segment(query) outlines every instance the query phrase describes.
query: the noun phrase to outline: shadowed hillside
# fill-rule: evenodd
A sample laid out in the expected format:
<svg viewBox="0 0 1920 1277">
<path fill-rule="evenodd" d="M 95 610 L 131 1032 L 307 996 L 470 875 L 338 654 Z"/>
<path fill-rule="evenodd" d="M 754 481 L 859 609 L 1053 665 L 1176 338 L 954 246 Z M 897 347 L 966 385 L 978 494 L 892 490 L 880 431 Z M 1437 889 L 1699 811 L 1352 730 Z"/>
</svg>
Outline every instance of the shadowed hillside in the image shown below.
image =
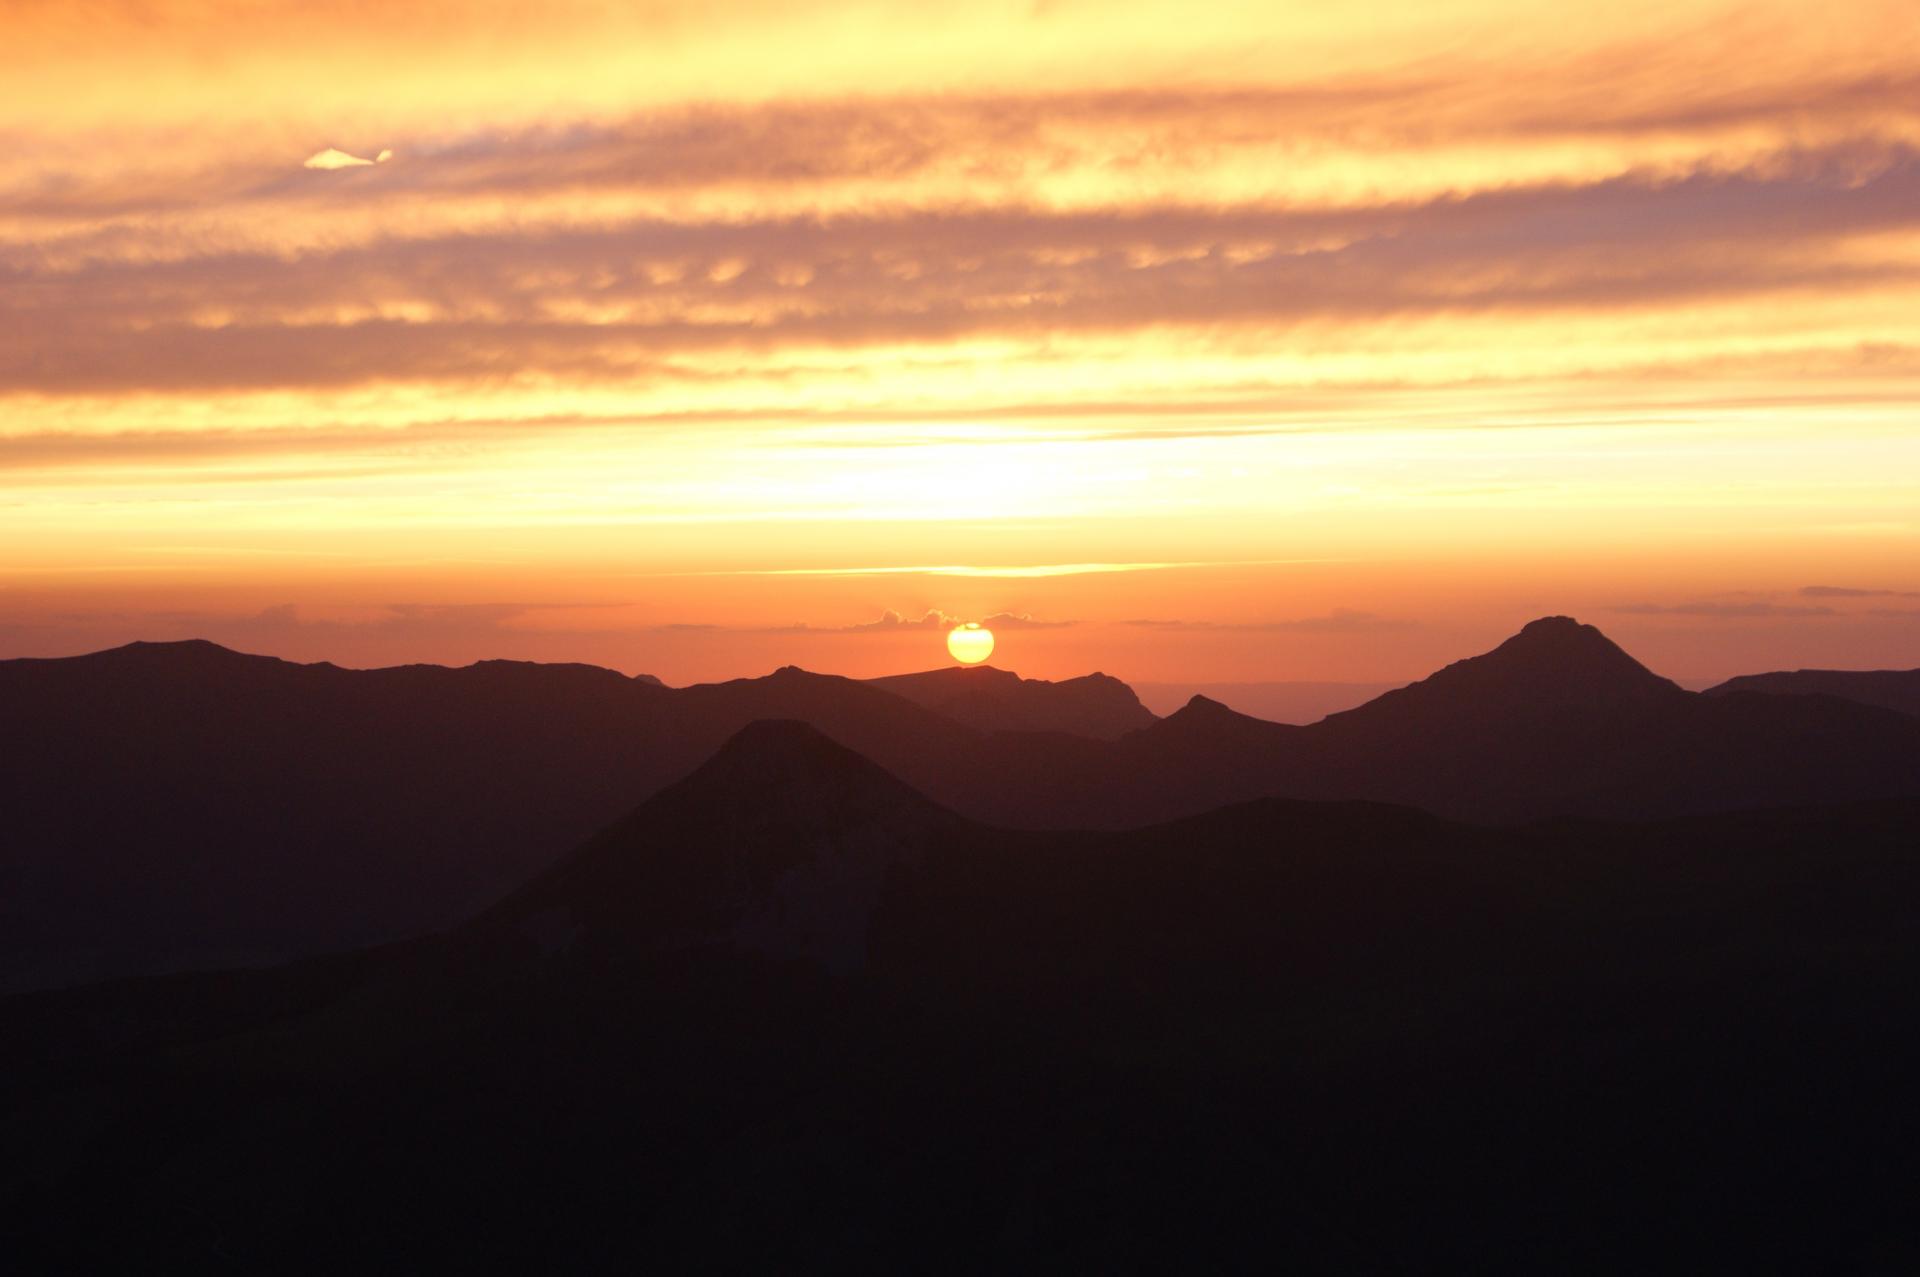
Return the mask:
<svg viewBox="0 0 1920 1277">
<path fill-rule="evenodd" d="M 1797 670 L 1739 676 L 1709 689 L 1707 695 L 1723 695 L 1745 692 L 1791 695 L 1823 695 L 1894 710 L 1920 717 L 1920 669 L 1863 671 L 1841 670 Z"/>
<path fill-rule="evenodd" d="M 0 1001 L 0 1091 L 12 1155 L 0 1193 L 0 1243 L 23 1264 L 165 1264 L 213 1254 L 240 1266 L 332 1271 L 388 1261 L 558 1267 L 1156 1271 L 1175 1266 L 1363 1271 L 1897 1270 L 1916 1257 L 1906 1219 L 1919 1162 L 1905 1092 L 1920 1055 L 1920 950 L 1909 921 L 1920 900 L 1920 805 L 1905 803 L 1697 817 L 1657 824 L 1470 828 L 1396 806 L 1261 801 L 1134 832 L 1002 832 L 951 814 L 809 727 L 775 722 L 744 730 L 707 765 L 601 833 L 524 889 L 445 938 L 272 972 L 175 977 Z"/>
<path fill-rule="evenodd" d="M 897 698 L 851 681 L 788 671 L 757 680 L 674 690 L 595 667 L 486 662 L 456 670 L 426 665 L 362 671 L 286 662 L 193 643 L 142 644 L 67 660 L 0 662 L 0 695 L 10 729 L 0 736 L 0 808 L 8 827 L 0 851 L 0 990 L 127 972 L 263 960 L 390 939 L 446 925 L 499 897 L 599 826 L 685 773 L 745 723 L 770 716 L 806 718 L 848 743 L 909 766 L 932 742 L 965 729 Z"/>
<path fill-rule="evenodd" d="M 951 667 L 919 673 L 866 680 L 871 684 L 983 731 L 1052 731 L 1112 740 L 1156 721 L 1125 682 L 1098 673 L 1059 682 L 1025 679 L 1011 672 L 984 665 Z"/>
<path fill-rule="evenodd" d="M 1590 626 L 1548 617 L 1487 653 L 1305 728 L 1248 718 L 1202 697 L 1156 721 L 1112 679 L 1043 684 L 993 670 L 940 671 L 869 684 L 787 668 L 763 678 L 671 689 L 590 667 L 511 663 L 353 671 L 239 655 L 207 644 L 139 645 L 71 660 L 0 662 L 0 692 L 14 730 L 0 739 L 0 804 L 10 824 L 0 866 L 0 989 L 44 986 L 108 975 L 267 960 L 422 934 L 495 900 L 600 826 L 689 771 L 747 723 L 770 717 L 805 721 L 960 813 L 1010 827 L 1125 829 L 1259 797 L 1394 801 L 1462 820 L 1505 823 L 1566 815 L 1642 819 L 1758 806 L 1920 796 L 1920 719 L 1828 697 L 1689 693 L 1650 673 Z M 1001 718 L 1072 724 L 1093 732 L 981 730 Z M 1110 740 L 1101 737 L 1135 714 L 1147 724 Z M 1087 706 L 1127 713 L 1088 722 Z"/>
</svg>

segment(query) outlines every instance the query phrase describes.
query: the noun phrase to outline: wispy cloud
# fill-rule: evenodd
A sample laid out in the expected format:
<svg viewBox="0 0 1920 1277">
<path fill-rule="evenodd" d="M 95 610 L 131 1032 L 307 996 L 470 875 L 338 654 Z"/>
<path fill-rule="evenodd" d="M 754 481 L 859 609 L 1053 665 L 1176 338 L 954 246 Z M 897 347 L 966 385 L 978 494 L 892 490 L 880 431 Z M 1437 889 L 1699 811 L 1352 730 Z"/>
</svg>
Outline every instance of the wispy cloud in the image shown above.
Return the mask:
<svg viewBox="0 0 1920 1277">
<path fill-rule="evenodd" d="M 1618 613 L 1634 615 L 1668 615 L 1728 619 L 1807 617 L 1824 617 L 1840 615 L 1833 608 L 1820 605 L 1794 605 L 1760 601 L 1740 602 L 1695 601 L 1672 604 L 1640 603 L 1614 606 L 1611 610 Z"/>
<path fill-rule="evenodd" d="M 1347 634 L 1406 630 L 1420 624 L 1412 619 L 1388 617 L 1365 611 L 1349 609 L 1335 609 L 1326 615 L 1262 621 L 1224 622 L 1201 620 L 1137 619 L 1124 622 L 1128 626 L 1155 630 L 1180 631 L 1293 632 Z"/>
<path fill-rule="evenodd" d="M 128 257 L 50 268 L 47 247 L 0 243 L 0 264 L 34 286 L 0 293 L 0 321 L 19 325 L 0 360 L 0 391 L 209 390 L 496 378 L 505 373 L 635 381 L 698 376 L 694 361 L 726 353 L 760 367 L 784 350 L 856 351 L 979 340 L 1085 338 L 1186 326 L 1219 345 L 1235 332 L 1273 334 L 1307 325 L 1363 343 L 1374 326 L 1415 316 L 1542 317 L 1683 307 L 1739 297 L 1884 291 L 1920 270 L 1896 250 L 1883 259 L 1863 250 L 1864 237 L 1920 227 L 1920 154 L 1901 144 L 1796 152 L 1750 168 L 1524 185 L 1408 203 L 1306 210 L 1258 205 L 1044 211 L 1024 207 L 867 210 L 833 217 L 619 218 L 617 224 L 428 232 L 340 246 L 338 210 L 314 210 L 321 241 L 294 254 L 279 246 L 184 254 L 126 245 Z M 1591 344 L 1589 359 L 1619 365 L 1606 344 Z"/>
<path fill-rule="evenodd" d="M 1185 569 L 1261 566 L 1326 562 L 1318 559 L 1289 559 L 1281 560 L 1214 560 L 1062 563 L 1015 565 L 934 564 L 889 566 L 846 566 L 823 568 L 748 569 L 670 574 L 701 576 L 794 577 L 814 576 L 843 577 L 907 575 L 1021 579 Z"/>
<path fill-rule="evenodd" d="M 1807 586 L 1798 591 L 1804 597 L 1841 599 L 1848 598 L 1911 597 L 1920 597 L 1920 591 L 1912 591 L 1888 589 L 1870 589 L 1828 586 Z"/>
<path fill-rule="evenodd" d="M 890 609 L 875 621 L 839 626 L 824 626 L 802 623 L 774 628 L 769 632 L 846 634 L 883 633 L 906 631 L 945 631 L 963 623 L 974 622 L 988 629 L 1005 631 L 1055 629 L 1073 626 L 1077 622 L 1040 620 L 1026 614 L 997 613 L 983 618 L 968 617 L 931 609 L 915 619 Z"/>
</svg>

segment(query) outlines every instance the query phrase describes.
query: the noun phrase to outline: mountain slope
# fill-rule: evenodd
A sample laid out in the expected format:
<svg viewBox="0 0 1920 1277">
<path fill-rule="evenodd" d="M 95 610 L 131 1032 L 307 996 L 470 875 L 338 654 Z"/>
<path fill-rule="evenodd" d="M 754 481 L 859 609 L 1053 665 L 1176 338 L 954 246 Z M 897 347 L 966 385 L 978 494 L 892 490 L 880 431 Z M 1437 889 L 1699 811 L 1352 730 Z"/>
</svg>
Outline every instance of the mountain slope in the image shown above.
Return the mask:
<svg viewBox="0 0 1920 1277">
<path fill-rule="evenodd" d="M 867 680 L 871 684 L 982 731 L 1048 731 L 1112 740 L 1156 721 L 1126 684 L 1100 672 L 1059 682 L 1025 679 L 1011 672 L 984 665 L 967 667 L 960 666 Z"/>
<path fill-rule="evenodd" d="M 764 678 L 671 689 L 590 667 L 488 662 L 469 667 L 353 671 L 243 656 L 207 644 L 141 645 L 73 660 L 0 662 L 0 696 L 11 730 L 0 737 L 0 805 L 10 823 L 0 850 L 0 991 L 97 977 L 280 958 L 423 934 L 497 899 L 586 836 L 689 771 L 751 721 L 803 720 L 954 810 L 995 824 L 1029 828 L 1130 828 L 1260 797 L 1400 802 L 1468 821 L 1521 821 L 1562 815 L 1640 819 L 1755 806 L 1920 796 L 1920 719 L 1828 697 L 1690 694 L 1648 672 L 1589 626 L 1548 617 L 1494 650 L 1305 728 L 1254 720 L 1199 696 L 1178 712 L 1111 740 L 1060 731 L 981 731 L 877 685 L 786 668 Z M 1065 692 L 1117 705 L 1125 688 L 1096 680 L 1047 685 L 975 669 L 910 677 L 901 686 L 932 702 L 981 673 L 986 693 L 944 698 L 981 716 L 1003 694 L 1022 707 Z"/>
<path fill-rule="evenodd" d="M 1784 695 L 1823 695 L 1920 716 L 1920 670 L 1803 670 L 1739 676 L 1708 689 L 1705 694 L 1715 696 L 1744 692 Z"/>
<path fill-rule="evenodd" d="M 236 1266 L 332 1272 L 394 1260 L 631 1271 L 634 1267 L 1029 1271 L 1192 1264 L 1381 1271 L 1471 1264 L 1477 1271 L 1805 1270 L 1839 1259 L 1901 1268 L 1917 1153 L 1905 1098 L 1920 1055 L 1920 948 L 1909 922 L 1920 899 L 1920 807 L 1910 803 L 1693 818 L 1648 826 L 1469 827 L 1393 806 L 1262 801 L 1124 833 L 1012 833 L 953 816 L 807 727 L 759 725 L 499 906 L 442 939 L 274 972 L 178 977 L 0 1002 L 0 1119 L 11 1153 L 0 1187 L 0 1256 L 20 1267 L 183 1263 L 212 1252 Z"/>
<path fill-rule="evenodd" d="M 965 841 L 965 824 L 874 765 L 801 721 L 767 721 L 743 728 L 700 770 L 594 837 L 559 866 L 487 913 L 475 926 L 572 944 L 665 946 L 731 942 L 768 955 L 819 960 L 836 969 L 864 960 L 868 924 L 890 875 L 917 862 L 934 845 L 957 850 Z"/>
<path fill-rule="evenodd" d="M 710 687 L 670 689 L 595 667 L 486 662 L 460 669 L 425 666 L 359 671 L 242 655 L 205 643 L 143 644 L 68 660 L 0 662 L 0 696 L 9 727 L 0 737 L 0 804 L 8 829 L 0 848 L 0 992 L 116 974 L 265 960 L 392 939 L 447 925 L 512 888 L 592 831 L 688 771 L 748 721 L 805 716 L 851 745 L 891 759 L 909 775 L 939 770 L 940 742 L 968 730 L 874 688 L 797 671 Z"/>
</svg>

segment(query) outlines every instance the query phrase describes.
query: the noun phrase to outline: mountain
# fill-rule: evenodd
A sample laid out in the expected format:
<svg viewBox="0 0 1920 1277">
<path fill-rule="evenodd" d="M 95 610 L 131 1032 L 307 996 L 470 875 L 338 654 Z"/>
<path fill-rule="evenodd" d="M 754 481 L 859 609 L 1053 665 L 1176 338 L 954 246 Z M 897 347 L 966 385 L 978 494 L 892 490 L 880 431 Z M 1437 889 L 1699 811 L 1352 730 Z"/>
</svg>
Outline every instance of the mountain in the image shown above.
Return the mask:
<svg viewBox="0 0 1920 1277">
<path fill-rule="evenodd" d="M 19 1271 L 219 1263 L 288 1272 L 485 1263 L 565 1269 L 1147 1271 L 1168 1267 L 1611 1272 L 1629 1268 L 1902 1271 L 1916 1258 L 1907 1217 L 1920 1159 L 1909 1116 L 1920 1025 L 1920 803 L 1887 803 L 1697 816 L 1660 823 L 1472 827 L 1397 806 L 1262 800 L 1131 832 L 1012 832 L 965 820 L 803 724 L 747 727 L 712 758 L 468 923 L 438 938 L 274 970 L 175 976 L 0 1000 L 0 1261 Z"/>
<path fill-rule="evenodd" d="M 1467 732 L 1505 731 L 1516 723 L 1534 723 L 1578 716 L 1592 719 L 1630 717 L 1671 707 L 1688 696 L 1675 684 L 1652 673 L 1592 626 L 1562 615 L 1536 620 L 1486 654 L 1453 663 L 1424 680 L 1387 693 L 1335 718 L 1345 724 L 1403 725 L 1417 721 L 1448 722 Z"/>
<path fill-rule="evenodd" d="M 766 677 L 672 689 L 592 667 L 487 662 L 457 670 L 426 666 L 360 671 L 241 655 L 207 644 L 142 644 L 70 660 L 0 662 L 0 695 L 10 730 L 0 737 L 0 992 L 111 976 L 273 960 L 422 935 L 495 901 L 593 832 L 696 767 L 745 725 L 763 719 L 802 720 L 964 816 L 1014 828 L 1122 828 L 1175 819 L 1254 798 L 1393 801 L 1469 822 L 1515 822 L 1561 816 L 1643 819 L 1758 806 L 1920 796 L 1920 720 L 1827 697 L 1691 694 L 1650 673 L 1590 626 L 1548 617 L 1493 650 L 1305 728 L 1251 719 L 1203 697 L 1155 721 L 1112 679 L 1041 683 L 993 670 L 941 671 L 873 684 L 786 668 Z M 1065 722 L 1093 731 L 1092 707 L 1128 705 L 1146 724 L 1112 739 L 1056 729 Z M 982 730 L 998 716 L 1055 724 L 1056 730 Z"/>
<path fill-rule="evenodd" d="M 1172 713 L 1197 694 L 1227 705 L 1248 716 L 1289 724 L 1303 724 L 1317 721 L 1330 713 L 1353 708 L 1403 684 L 1390 682 L 1372 683 L 1296 681 L 1269 681 L 1232 683 L 1162 683 L 1140 682 L 1132 684 L 1143 705 L 1156 714 Z"/>
<path fill-rule="evenodd" d="M 0 992 L 115 975 L 260 961 L 390 940 L 446 926 L 499 897 L 587 835 L 696 765 L 748 721 L 799 716 L 915 775 L 935 768 L 945 739 L 969 730 L 860 683 L 788 670 L 757 680 L 673 690 L 596 667 L 489 661 L 457 670 L 426 665 L 362 671 L 238 654 L 208 643 L 139 644 L 74 659 L 0 661 L 0 697 L 8 725 L 0 739 Z"/>
<path fill-rule="evenodd" d="M 1013 673 L 984 665 L 955 667 L 873 679 L 866 682 L 984 732 L 1015 731 L 1060 732 L 1111 740 L 1151 724 L 1155 719 L 1123 681 L 1098 673 L 1058 682 L 1025 679 Z"/>
<path fill-rule="evenodd" d="M 1900 671 L 1803 670 L 1739 676 L 1708 689 L 1706 694 L 1715 696 L 1746 692 L 1782 695 L 1823 695 L 1920 716 L 1920 669 Z"/>
<path fill-rule="evenodd" d="M 890 876 L 937 848 L 954 851 L 965 847 L 968 824 L 803 722 L 769 721 L 748 725 L 693 775 L 602 832 L 555 869 L 486 914 L 475 927 L 593 947 L 695 945 L 724 942 L 770 956 L 816 960 L 836 969 L 859 963 L 865 952 L 871 919 Z"/>
<path fill-rule="evenodd" d="M 1827 699 L 1692 694 L 1646 670 L 1596 630 L 1565 617 L 1535 621 L 1493 651 L 1450 665 L 1433 676 L 1306 727 L 1251 719 L 1203 698 L 1117 744 L 1114 758 L 1095 766 L 1068 761 L 1059 798 L 1037 792 L 1049 783 L 1038 753 L 1014 759 L 995 776 L 1008 811 L 1022 819 L 1069 799 L 1075 816 L 1109 824 L 1142 823 L 1258 795 L 1318 800 L 1363 799 L 1404 803 L 1463 820 L 1506 822 L 1568 816 L 1640 819 L 1791 803 L 1920 796 L 1920 723 L 1884 710 Z M 1087 772 L 1114 778 L 1096 794 L 1081 777 Z M 960 809 L 978 811 L 981 801 L 970 796 Z"/>
</svg>

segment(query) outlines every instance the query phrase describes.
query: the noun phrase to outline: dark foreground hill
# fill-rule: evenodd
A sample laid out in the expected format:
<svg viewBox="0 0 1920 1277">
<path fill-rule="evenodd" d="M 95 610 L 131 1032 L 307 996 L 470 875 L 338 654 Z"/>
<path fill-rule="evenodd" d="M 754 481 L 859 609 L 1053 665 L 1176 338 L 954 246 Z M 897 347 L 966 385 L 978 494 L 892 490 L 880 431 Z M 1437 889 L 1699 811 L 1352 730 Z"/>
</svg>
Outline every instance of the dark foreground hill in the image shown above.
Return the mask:
<svg viewBox="0 0 1920 1277">
<path fill-rule="evenodd" d="M 1764 805 L 1920 797 L 1920 719 L 1832 698 L 1691 694 L 1650 673 L 1591 627 L 1548 617 L 1488 653 L 1305 728 L 1250 719 L 1204 699 L 1116 739 L 1064 731 L 982 731 L 1025 714 L 1094 731 L 1071 707 L 1139 708 L 1122 685 L 1098 678 L 1047 685 L 988 670 L 909 676 L 895 688 L 785 669 L 767 677 L 672 690 L 591 667 L 508 663 L 354 671 L 239 655 L 207 644 L 139 645 L 71 660 L 0 662 L 0 697 L 10 729 L 0 739 L 0 991 L 107 976 L 266 960 L 394 939 L 449 925 L 549 865 L 563 850 L 693 768 L 745 724 L 768 717 L 804 720 L 956 811 L 994 824 L 1033 828 L 1122 828 L 1169 820 L 1257 797 L 1394 801 L 1470 822 L 1508 822 L 1567 816 L 1645 819 Z"/>
<path fill-rule="evenodd" d="M 1707 695 L 1723 695 L 1746 692 L 1792 695 L 1824 695 L 1920 716 L 1920 670 L 1803 670 L 1739 676 L 1707 690 Z"/>
<path fill-rule="evenodd" d="M 277 970 L 147 980 L 0 1001 L 0 1255 L 14 1272 L 188 1265 L 283 1271 L 450 1268 L 971 1271 L 1910 1271 L 1920 1256 L 1909 1217 L 1920 1152 L 1910 1080 L 1920 1060 L 1920 804 L 1877 804 L 1699 817 L 1644 826 L 1465 827 L 1400 807 L 1263 801 L 1126 833 L 1006 833 L 955 816 L 809 728 L 765 723 L 493 909 L 439 939 Z"/>
</svg>

